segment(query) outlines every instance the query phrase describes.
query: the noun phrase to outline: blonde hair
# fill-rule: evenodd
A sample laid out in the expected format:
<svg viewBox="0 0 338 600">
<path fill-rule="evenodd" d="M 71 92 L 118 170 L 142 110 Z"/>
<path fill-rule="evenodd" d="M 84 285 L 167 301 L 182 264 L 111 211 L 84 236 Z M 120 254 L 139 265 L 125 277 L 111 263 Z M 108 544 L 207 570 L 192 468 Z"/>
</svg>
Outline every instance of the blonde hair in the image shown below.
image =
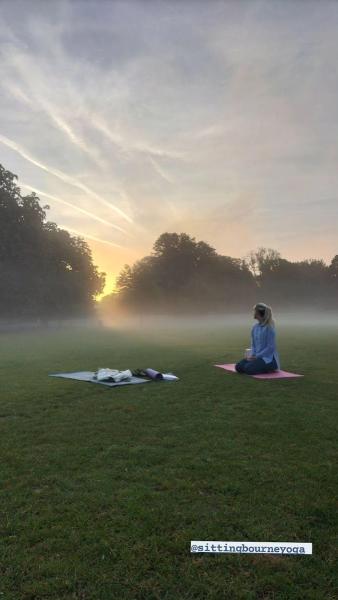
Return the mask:
<svg viewBox="0 0 338 600">
<path fill-rule="evenodd" d="M 262 302 L 259 302 L 253 307 L 255 311 L 259 310 L 257 311 L 264 310 L 264 317 L 263 317 L 261 322 L 263 326 L 267 325 L 274 328 L 275 324 L 272 314 L 272 311 L 271 307 Z"/>
</svg>

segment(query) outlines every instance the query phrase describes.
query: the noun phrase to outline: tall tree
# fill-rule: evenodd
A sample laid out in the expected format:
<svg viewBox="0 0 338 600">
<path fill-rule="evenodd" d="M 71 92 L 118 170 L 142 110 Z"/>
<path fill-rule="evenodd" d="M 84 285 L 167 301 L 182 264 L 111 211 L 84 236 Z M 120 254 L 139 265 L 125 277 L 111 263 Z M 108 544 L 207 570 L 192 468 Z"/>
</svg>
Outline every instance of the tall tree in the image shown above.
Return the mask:
<svg viewBox="0 0 338 600">
<path fill-rule="evenodd" d="M 120 305 L 151 311 L 197 311 L 214 310 L 223 311 L 230 307 L 243 308 L 249 297 L 253 299 L 255 285 L 254 280 L 246 264 L 240 260 L 218 255 L 213 247 L 202 241 L 198 241 L 185 233 L 163 233 L 154 243 L 152 255 L 139 260 L 131 267 L 126 265 L 117 280 L 117 288 Z M 116 306 L 116 295 L 113 300 Z"/>
<path fill-rule="evenodd" d="M 41 207 L 38 196 L 34 193 L 22 197 L 20 189 L 16 184 L 17 176 L 0 166 L 0 308 L 2 316 L 28 317 L 37 316 L 62 316 L 88 313 L 93 309 L 95 297 L 104 289 L 105 274 L 99 272 L 92 260 L 90 249 L 83 239 L 72 236 L 66 231 L 58 228 L 56 224 L 45 220 L 48 206 Z"/>
</svg>

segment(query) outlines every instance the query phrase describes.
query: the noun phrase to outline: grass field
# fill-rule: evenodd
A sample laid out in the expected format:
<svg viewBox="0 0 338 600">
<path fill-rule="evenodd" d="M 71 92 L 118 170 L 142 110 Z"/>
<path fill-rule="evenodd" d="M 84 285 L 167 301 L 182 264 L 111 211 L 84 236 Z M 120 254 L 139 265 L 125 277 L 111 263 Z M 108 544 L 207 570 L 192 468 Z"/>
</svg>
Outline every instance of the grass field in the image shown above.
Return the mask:
<svg viewBox="0 0 338 600">
<path fill-rule="evenodd" d="M 247 328 L 219 327 L 180 331 L 168 326 L 167 330 L 135 333 L 113 330 L 82 330 L 2 335 L 0 353 L 1 539 L 0 600 L 76 600 L 300 599 L 327 600 L 336 598 L 334 559 L 336 554 L 335 523 L 337 512 L 337 431 L 338 349 L 336 328 L 284 327 L 277 331 L 282 368 L 305 374 L 304 379 L 261 381 L 215 369 L 213 363 L 239 360 L 249 340 Z M 95 369 L 106 366 L 120 369 L 146 367 L 175 372 L 181 381 L 173 383 L 155 383 L 111 389 L 90 384 L 47 377 L 50 372 Z M 313 556 L 190 554 L 190 540 L 222 540 L 313 542 Z"/>
</svg>

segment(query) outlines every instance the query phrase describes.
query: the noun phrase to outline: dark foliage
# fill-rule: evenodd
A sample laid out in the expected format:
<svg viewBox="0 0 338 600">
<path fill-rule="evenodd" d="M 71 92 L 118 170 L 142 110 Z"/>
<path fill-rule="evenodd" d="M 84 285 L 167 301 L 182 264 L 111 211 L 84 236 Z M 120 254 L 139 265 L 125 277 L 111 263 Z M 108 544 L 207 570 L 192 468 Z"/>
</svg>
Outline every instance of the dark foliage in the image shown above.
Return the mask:
<svg viewBox="0 0 338 600">
<path fill-rule="evenodd" d="M 260 248 L 250 253 L 244 260 L 218 255 L 216 250 L 204 242 L 196 240 L 185 233 L 164 233 L 155 241 L 152 254 L 136 262 L 133 266 L 125 265 L 117 280 L 117 292 L 103 300 L 103 307 L 109 310 L 130 310 L 138 312 L 163 312 L 196 313 L 238 311 L 247 310 L 250 305 L 258 301 L 264 301 L 280 309 L 296 310 L 300 308 L 317 309 L 338 309 L 338 255 L 328 267 L 322 260 L 306 260 L 299 262 L 291 262 L 281 257 L 277 251 L 269 248 Z"/>
<path fill-rule="evenodd" d="M 38 196 L 34 193 L 22 197 L 20 189 L 16 184 L 17 176 L 6 170 L 0 164 L 0 307 L 1 317 L 29 318 L 38 317 L 42 318 L 86 315 L 90 313 L 94 304 L 95 296 L 104 290 L 105 274 L 98 272 L 97 267 L 93 264 L 90 250 L 83 238 L 71 236 L 67 231 L 58 228 L 56 224 L 45 220 L 48 206 L 41 207 Z"/>
</svg>

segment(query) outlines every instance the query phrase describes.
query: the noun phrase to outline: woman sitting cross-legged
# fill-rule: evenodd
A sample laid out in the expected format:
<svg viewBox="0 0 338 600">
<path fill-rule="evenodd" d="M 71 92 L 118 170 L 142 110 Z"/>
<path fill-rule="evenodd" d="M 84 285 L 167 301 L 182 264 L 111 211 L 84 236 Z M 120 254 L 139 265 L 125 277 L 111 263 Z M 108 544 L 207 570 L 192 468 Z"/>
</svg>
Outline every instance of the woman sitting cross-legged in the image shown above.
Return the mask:
<svg viewBox="0 0 338 600">
<path fill-rule="evenodd" d="M 253 326 L 251 334 L 251 348 L 250 354 L 236 364 L 235 367 L 237 372 L 252 375 L 264 373 L 268 373 L 273 371 L 280 370 L 280 361 L 276 346 L 276 339 L 275 326 L 272 317 L 272 311 L 270 307 L 263 303 L 259 303 L 254 306 L 254 318 L 259 322 Z"/>
</svg>

